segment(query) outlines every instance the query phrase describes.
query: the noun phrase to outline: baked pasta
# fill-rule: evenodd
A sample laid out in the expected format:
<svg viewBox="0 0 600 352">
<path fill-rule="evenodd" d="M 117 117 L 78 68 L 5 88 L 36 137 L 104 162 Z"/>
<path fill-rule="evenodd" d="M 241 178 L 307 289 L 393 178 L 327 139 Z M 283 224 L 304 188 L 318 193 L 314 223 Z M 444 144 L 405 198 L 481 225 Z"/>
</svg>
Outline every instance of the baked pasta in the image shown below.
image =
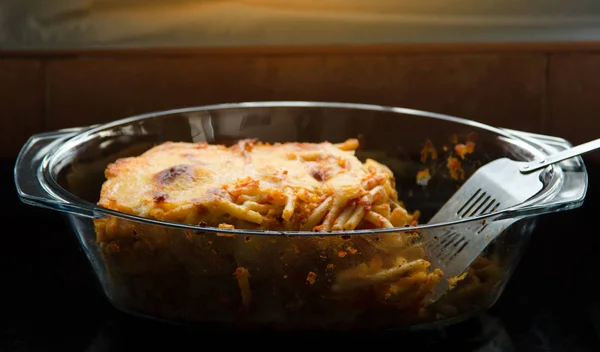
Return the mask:
<svg viewBox="0 0 600 352">
<path fill-rule="evenodd" d="M 350 139 L 341 144 L 321 143 L 294 143 L 270 144 L 252 140 L 243 140 L 230 147 L 200 143 L 163 143 L 136 157 L 119 159 L 107 167 L 99 205 L 122 212 L 158 220 L 225 229 L 250 229 L 318 232 L 309 236 L 260 235 L 250 236 L 228 231 L 190 231 L 135 222 L 116 217 L 95 220 L 97 239 L 105 262 L 114 300 L 143 314 L 173 320 L 196 321 L 238 321 L 276 324 L 280 327 L 313 327 L 376 326 L 380 324 L 412 324 L 428 314 L 424 309 L 426 297 L 443 276 L 441 270 L 432 270 L 422 249 L 415 241 L 419 234 L 403 232 L 375 235 L 318 235 L 328 232 L 406 226 L 418 222 L 418 212 L 409 213 L 398 199 L 393 174 L 389 168 L 371 159 L 361 162 L 354 154 L 359 141 Z"/>
<path fill-rule="evenodd" d="M 369 158 L 363 165 L 353 154 L 358 140 L 352 139 L 340 144 L 322 143 L 318 144 L 304 143 L 265 144 L 250 140 L 243 140 L 231 147 L 201 143 L 166 143 L 151 149 L 139 157 L 119 159 L 108 167 L 99 205 L 107 208 L 154 219 L 196 225 L 231 228 L 273 230 L 312 231 L 350 230 L 365 228 L 402 227 L 414 220 L 398 203 L 392 172 L 386 167 Z"/>
</svg>

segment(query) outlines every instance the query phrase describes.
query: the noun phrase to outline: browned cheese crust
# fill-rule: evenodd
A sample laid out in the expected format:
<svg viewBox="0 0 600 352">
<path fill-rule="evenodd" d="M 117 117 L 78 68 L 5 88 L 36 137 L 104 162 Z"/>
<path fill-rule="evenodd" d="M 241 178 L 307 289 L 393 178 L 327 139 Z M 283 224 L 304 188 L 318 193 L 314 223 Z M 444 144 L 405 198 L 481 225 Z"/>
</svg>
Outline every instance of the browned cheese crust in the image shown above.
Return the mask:
<svg viewBox="0 0 600 352">
<path fill-rule="evenodd" d="M 413 218 L 398 204 L 393 175 L 387 167 L 369 159 L 363 163 L 355 157 L 354 150 L 359 144 L 354 138 L 340 144 L 322 143 L 298 143 L 268 144 L 245 139 L 230 147 L 201 143 L 164 143 L 149 150 L 140 156 L 120 159 L 108 167 L 105 173 L 107 179 L 102 188 L 99 205 L 111 209 L 153 219 L 205 226 L 251 229 L 324 231 L 406 226 Z"/>
</svg>

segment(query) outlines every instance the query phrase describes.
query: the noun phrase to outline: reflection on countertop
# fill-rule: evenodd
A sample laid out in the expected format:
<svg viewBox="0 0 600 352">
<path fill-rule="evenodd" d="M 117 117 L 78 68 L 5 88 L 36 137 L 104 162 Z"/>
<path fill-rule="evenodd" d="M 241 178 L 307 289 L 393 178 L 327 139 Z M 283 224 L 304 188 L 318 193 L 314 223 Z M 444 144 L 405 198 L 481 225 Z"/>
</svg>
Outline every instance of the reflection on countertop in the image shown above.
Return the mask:
<svg viewBox="0 0 600 352">
<path fill-rule="evenodd" d="M 231 333 L 198 329 L 187 329 L 125 317 L 115 318 L 109 318 L 100 324 L 95 335 L 85 351 L 88 352 L 123 351 L 152 349 L 161 346 L 172 348 L 191 346 L 197 345 L 199 341 L 208 341 L 233 335 L 239 340 L 250 346 L 271 341 L 275 342 L 279 339 L 293 341 L 296 346 L 324 346 L 334 341 L 338 347 L 346 347 L 359 342 L 377 341 L 381 343 L 395 342 L 404 349 L 414 347 L 425 347 L 429 350 L 433 349 L 452 348 L 463 351 L 492 352 L 510 352 L 517 351 L 509 335 L 500 319 L 489 314 L 485 314 L 470 320 L 457 328 L 429 332 L 407 333 L 392 332 L 378 334 L 364 333 L 359 336 L 341 333 L 305 333 L 301 334 L 267 333 Z"/>
</svg>

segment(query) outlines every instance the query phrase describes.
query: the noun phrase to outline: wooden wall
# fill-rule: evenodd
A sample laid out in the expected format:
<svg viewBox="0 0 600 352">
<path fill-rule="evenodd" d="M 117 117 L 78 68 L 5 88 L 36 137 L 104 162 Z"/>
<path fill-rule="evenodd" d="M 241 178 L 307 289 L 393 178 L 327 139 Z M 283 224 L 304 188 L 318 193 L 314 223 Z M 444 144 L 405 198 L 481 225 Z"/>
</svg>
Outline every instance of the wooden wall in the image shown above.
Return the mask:
<svg viewBox="0 0 600 352">
<path fill-rule="evenodd" d="M 0 157 L 14 158 L 29 135 L 47 130 L 104 122 L 156 110 L 225 102 L 268 100 L 300 100 L 343 101 L 392 105 L 450 114 L 498 126 L 562 136 L 576 143 L 600 136 L 600 46 L 532 45 L 508 45 L 408 47 L 390 46 L 356 47 L 242 48 L 220 49 L 103 51 L 99 52 L 26 52 L 0 53 L 0 125 L 3 135 L 0 139 Z M 600 161 L 600 156 L 596 153 L 593 158 Z"/>
</svg>

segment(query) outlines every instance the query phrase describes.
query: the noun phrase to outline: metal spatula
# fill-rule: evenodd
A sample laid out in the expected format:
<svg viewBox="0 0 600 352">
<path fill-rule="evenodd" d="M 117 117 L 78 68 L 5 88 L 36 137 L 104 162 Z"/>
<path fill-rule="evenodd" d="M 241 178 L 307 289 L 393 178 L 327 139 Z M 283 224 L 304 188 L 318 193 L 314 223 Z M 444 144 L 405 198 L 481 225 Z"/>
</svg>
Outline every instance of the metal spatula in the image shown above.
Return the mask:
<svg viewBox="0 0 600 352">
<path fill-rule="evenodd" d="M 428 222 L 430 224 L 452 221 L 486 214 L 517 205 L 536 195 L 544 187 L 541 178 L 543 170 L 548 166 L 562 161 L 600 148 L 600 138 L 560 152 L 543 159 L 530 162 L 519 162 L 506 158 L 495 160 L 479 168 Z M 466 271 L 471 264 L 494 239 L 509 225 L 516 220 L 510 219 L 502 219 L 486 225 L 480 223 L 466 227 L 461 227 L 459 231 L 447 230 L 436 228 L 430 230 L 423 244 L 433 268 L 438 268 L 443 271 L 446 278 L 457 277 Z M 430 303 L 438 300 L 446 291 L 448 287 L 447 280 L 438 284 L 430 298 Z"/>
</svg>

